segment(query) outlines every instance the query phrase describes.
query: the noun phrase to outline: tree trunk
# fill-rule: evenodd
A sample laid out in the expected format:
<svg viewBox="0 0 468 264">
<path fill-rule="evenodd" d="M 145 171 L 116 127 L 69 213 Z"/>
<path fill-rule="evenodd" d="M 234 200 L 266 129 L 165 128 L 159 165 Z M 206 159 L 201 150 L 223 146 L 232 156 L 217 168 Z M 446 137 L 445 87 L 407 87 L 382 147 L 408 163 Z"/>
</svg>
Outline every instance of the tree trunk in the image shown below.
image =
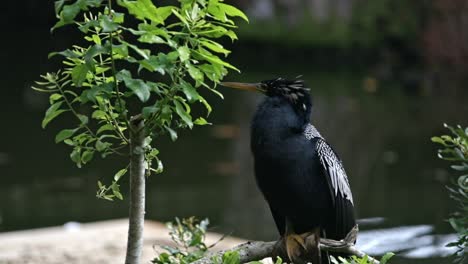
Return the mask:
<svg viewBox="0 0 468 264">
<path fill-rule="evenodd" d="M 144 151 L 143 147 L 145 135 L 144 126 L 144 122 L 139 118 L 130 121 L 130 194 L 129 217 L 129 225 L 127 249 L 125 264 L 141 264 L 140 260 L 143 246 L 143 236 L 145 207 L 145 178 L 144 155 Z"/>
</svg>

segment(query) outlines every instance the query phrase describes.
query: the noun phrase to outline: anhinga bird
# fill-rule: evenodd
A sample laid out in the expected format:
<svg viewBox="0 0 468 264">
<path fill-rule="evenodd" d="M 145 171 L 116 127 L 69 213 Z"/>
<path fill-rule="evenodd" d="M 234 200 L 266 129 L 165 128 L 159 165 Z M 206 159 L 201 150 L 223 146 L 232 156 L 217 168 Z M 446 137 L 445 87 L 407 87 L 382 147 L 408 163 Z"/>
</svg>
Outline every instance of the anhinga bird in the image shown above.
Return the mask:
<svg viewBox="0 0 468 264">
<path fill-rule="evenodd" d="M 221 85 L 228 87 L 261 92 L 267 96 L 257 109 L 251 125 L 251 148 L 254 158 L 256 180 L 259 187 L 269 205 L 278 230 L 284 240 L 287 254 L 291 261 L 296 262 L 310 261 L 314 264 L 330 262 L 328 257 L 321 258 L 319 247 L 319 237 L 337 240 L 342 240 L 355 225 L 353 198 L 347 176 L 340 160 L 332 148 L 310 122 L 310 117 L 312 105 L 308 87 L 306 88 L 303 81 L 298 79 L 292 80 L 278 78 L 251 84 L 247 83 L 225 82 Z M 302 235 L 306 233 L 312 238 L 305 241 Z"/>
</svg>

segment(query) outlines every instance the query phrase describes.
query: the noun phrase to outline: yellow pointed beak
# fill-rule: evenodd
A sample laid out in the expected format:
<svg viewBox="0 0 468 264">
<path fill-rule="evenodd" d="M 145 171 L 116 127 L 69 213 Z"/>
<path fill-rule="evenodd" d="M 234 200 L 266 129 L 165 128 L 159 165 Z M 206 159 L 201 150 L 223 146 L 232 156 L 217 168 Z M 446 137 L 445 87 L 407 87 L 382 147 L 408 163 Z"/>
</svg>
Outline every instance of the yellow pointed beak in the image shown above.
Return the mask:
<svg viewBox="0 0 468 264">
<path fill-rule="evenodd" d="M 231 88 L 239 89 L 243 90 L 260 92 L 264 93 L 265 91 L 262 87 L 261 83 L 249 83 L 231 82 L 221 82 L 220 84 L 223 86 Z"/>
</svg>

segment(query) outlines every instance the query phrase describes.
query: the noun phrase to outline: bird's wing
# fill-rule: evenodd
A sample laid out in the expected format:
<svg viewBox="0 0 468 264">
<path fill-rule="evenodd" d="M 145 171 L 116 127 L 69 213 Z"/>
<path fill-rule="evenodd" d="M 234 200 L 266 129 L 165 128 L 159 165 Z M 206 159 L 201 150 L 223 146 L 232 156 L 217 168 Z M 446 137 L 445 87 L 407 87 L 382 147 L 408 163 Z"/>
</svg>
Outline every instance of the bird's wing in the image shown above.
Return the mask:
<svg viewBox="0 0 468 264">
<path fill-rule="evenodd" d="M 347 200 L 353 205 L 353 200 L 348 178 L 345 171 L 341 161 L 328 143 L 324 139 L 319 139 L 316 144 L 316 150 L 321 164 L 326 174 L 328 183 L 332 194 L 332 198 L 335 203 L 338 197 Z"/>
<path fill-rule="evenodd" d="M 335 210 L 334 217 L 334 221 L 329 222 L 325 227 L 325 237 L 335 239 L 343 239 L 351 229 L 355 226 L 354 207 L 352 195 L 348 179 L 341 161 L 328 143 L 323 139 L 321 138 L 316 141 L 316 148 L 317 154 L 329 187 Z"/>
</svg>

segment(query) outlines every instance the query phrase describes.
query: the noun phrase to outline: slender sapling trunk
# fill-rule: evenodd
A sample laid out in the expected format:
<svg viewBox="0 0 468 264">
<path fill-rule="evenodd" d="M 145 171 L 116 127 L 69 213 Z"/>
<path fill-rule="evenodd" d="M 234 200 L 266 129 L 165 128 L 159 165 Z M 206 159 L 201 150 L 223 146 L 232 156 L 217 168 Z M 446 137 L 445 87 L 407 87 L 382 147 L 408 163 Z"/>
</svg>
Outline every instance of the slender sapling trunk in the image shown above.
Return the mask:
<svg viewBox="0 0 468 264">
<path fill-rule="evenodd" d="M 145 135 L 144 122 L 140 117 L 130 121 L 130 190 L 129 223 L 128 240 L 125 264 L 140 264 L 141 255 L 143 247 L 143 233 L 144 225 L 145 203 L 145 177 L 144 154 L 144 143 Z"/>
</svg>

